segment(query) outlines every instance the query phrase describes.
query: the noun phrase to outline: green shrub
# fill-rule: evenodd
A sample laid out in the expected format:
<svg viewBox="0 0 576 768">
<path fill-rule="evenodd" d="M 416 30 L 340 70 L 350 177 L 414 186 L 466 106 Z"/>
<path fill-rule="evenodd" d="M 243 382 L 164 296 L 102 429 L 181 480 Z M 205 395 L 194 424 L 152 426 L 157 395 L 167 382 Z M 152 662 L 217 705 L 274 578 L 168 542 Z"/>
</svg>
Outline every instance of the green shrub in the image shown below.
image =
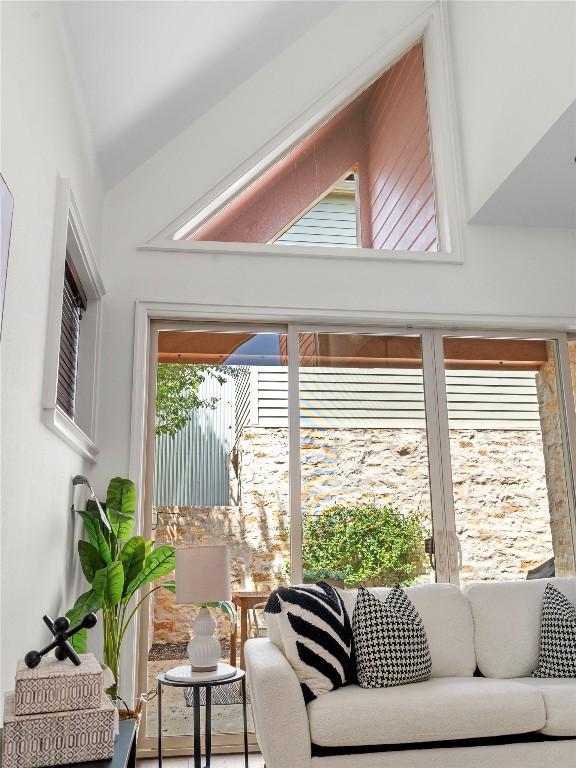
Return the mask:
<svg viewBox="0 0 576 768">
<path fill-rule="evenodd" d="M 303 562 L 305 575 L 309 578 L 342 578 L 345 587 L 405 585 L 412 583 L 416 577 L 426 572 L 426 558 L 424 544 L 427 533 L 421 514 L 413 511 L 403 513 L 393 506 L 378 506 L 371 504 L 356 505 L 335 505 L 325 509 L 320 514 L 305 516 L 303 530 Z"/>
</svg>

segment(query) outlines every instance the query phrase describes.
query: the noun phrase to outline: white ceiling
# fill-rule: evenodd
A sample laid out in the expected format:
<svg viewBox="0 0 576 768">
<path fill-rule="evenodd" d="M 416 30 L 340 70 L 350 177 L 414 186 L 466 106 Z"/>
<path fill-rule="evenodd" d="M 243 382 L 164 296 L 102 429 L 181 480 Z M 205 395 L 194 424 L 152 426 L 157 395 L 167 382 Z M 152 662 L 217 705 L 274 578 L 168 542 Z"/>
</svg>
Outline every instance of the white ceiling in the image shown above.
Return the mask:
<svg viewBox="0 0 576 768">
<path fill-rule="evenodd" d="M 472 219 L 475 224 L 576 228 L 576 100 L 563 114 L 500 186 Z"/>
<path fill-rule="evenodd" d="M 105 184 L 110 187 L 149 157 L 314 25 L 334 10 L 338 3 L 330 0 L 134 0 L 64 0 L 58 4 Z"/>
</svg>

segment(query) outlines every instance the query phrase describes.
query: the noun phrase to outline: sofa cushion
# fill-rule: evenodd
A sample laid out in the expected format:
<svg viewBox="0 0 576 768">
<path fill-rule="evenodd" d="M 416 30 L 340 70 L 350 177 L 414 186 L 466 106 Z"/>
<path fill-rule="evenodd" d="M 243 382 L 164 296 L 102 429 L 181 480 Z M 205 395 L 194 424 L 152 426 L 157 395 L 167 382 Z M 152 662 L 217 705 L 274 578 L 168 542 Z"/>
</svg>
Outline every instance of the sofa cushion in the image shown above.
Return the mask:
<svg viewBox="0 0 576 768">
<path fill-rule="evenodd" d="M 509 582 L 480 583 L 470 585 L 465 591 L 471 606 L 475 630 L 474 639 L 478 666 L 484 677 L 497 678 L 517 678 L 528 677 L 537 666 L 539 653 L 542 604 L 543 596 L 547 583 L 553 583 L 572 603 L 576 602 L 576 577 Z"/>
<path fill-rule="evenodd" d="M 448 584 L 429 584 L 405 588 L 406 594 L 420 615 L 425 629 L 432 661 L 431 677 L 453 677 L 473 675 L 476 667 L 476 659 L 474 649 L 474 629 L 470 607 L 467 599 L 458 587 Z M 352 616 L 357 597 L 358 590 L 339 590 L 349 615 Z M 372 594 L 384 601 L 390 592 L 390 588 L 369 588 Z"/>
<path fill-rule="evenodd" d="M 355 676 L 352 658 L 352 632 L 349 618 L 340 595 L 333 587 L 322 581 L 317 584 L 294 587 L 278 587 L 268 601 L 265 612 L 277 614 L 285 653 L 300 682 L 306 702 L 350 682 Z"/>
<path fill-rule="evenodd" d="M 390 688 L 366 689 L 353 685 L 336 690 L 308 704 L 308 711 L 312 742 L 318 746 L 347 747 L 362 745 L 379 745 L 500 736 L 533 732 L 545 728 L 546 714 L 543 698 L 535 688 L 508 681 L 489 680 L 477 677 L 469 678 L 453 677 L 431 679 L 425 682 Z"/>
<path fill-rule="evenodd" d="M 356 659 L 358 684 L 364 688 L 374 688 L 395 686 L 423 681 L 430 677 L 431 659 L 425 631 L 421 618 L 401 587 L 397 586 L 390 593 L 384 603 L 364 588 L 360 589 L 352 618 L 353 639 Z"/>
<path fill-rule="evenodd" d="M 548 583 L 544 592 L 542 608 L 540 650 L 537 668 L 533 671 L 532 676 L 539 678 L 576 678 L 576 606 L 571 602 L 553 585 Z"/>
<path fill-rule="evenodd" d="M 576 737 L 576 679 L 557 679 L 549 678 L 545 679 L 526 677 L 528 678 L 519 678 L 510 682 L 516 682 L 530 686 L 542 695 L 546 711 L 546 724 L 540 731 L 545 735 L 563 737 Z"/>
</svg>

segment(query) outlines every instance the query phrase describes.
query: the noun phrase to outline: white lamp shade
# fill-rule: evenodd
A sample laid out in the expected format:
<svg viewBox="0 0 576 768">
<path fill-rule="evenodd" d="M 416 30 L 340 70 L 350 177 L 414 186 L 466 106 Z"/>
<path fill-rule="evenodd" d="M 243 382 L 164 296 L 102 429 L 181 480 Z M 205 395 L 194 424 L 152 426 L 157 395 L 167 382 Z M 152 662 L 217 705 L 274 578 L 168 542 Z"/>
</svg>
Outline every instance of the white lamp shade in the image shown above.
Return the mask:
<svg viewBox="0 0 576 768">
<path fill-rule="evenodd" d="M 176 549 L 176 603 L 183 604 L 193 604 L 217 601 L 231 600 L 231 587 L 229 547 L 224 545 L 198 546 Z"/>
</svg>

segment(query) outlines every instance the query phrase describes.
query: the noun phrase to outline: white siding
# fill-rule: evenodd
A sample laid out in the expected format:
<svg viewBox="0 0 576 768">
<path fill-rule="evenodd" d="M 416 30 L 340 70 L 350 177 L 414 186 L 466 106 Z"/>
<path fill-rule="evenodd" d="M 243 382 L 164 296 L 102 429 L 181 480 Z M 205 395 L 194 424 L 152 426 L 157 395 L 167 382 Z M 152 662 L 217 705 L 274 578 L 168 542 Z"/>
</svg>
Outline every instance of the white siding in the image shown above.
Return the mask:
<svg viewBox="0 0 576 768">
<path fill-rule="evenodd" d="M 303 368 L 300 373 L 301 411 L 301 424 L 305 426 L 359 428 L 372 427 L 425 428 L 423 379 L 421 371 L 407 369 Z M 540 429 L 540 421 L 534 372 L 498 371 L 447 371 L 447 389 L 450 423 L 451 428 L 464 429 L 492 428 L 497 429 Z M 258 368 L 258 426 L 288 426 L 287 394 L 287 369 L 282 367 Z"/>
<path fill-rule="evenodd" d="M 333 192 L 327 195 L 282 234 L 274 243 L 289 243 L 295 245 L 337 245 L 347 247 L 356 247 L 357 241 L 356 206 L 354 194 Z"/>
</svg>

